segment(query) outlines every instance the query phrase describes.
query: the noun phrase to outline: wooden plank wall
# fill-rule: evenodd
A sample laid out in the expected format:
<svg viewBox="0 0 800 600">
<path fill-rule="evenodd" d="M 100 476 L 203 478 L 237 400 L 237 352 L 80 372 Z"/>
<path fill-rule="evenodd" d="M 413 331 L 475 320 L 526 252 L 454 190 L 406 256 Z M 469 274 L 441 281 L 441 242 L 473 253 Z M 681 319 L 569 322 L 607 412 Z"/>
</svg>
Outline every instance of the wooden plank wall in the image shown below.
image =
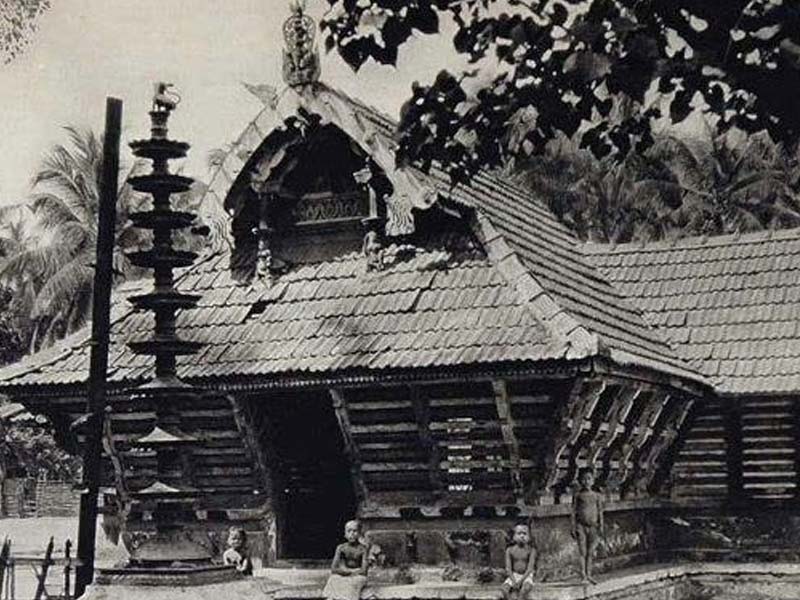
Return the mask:
<svg viewBox="0 0 800 600">
<path fill-rule="evenodd" d="M 219 508 L 227 506 L 246 508 L 262 503 L 263 499 L 254 495 L 254 490 L 263 491 L 263 479 L 258 472 L 258 460 L 246 446 L 235 417 L 234 408 L 229 398 L 223 394 L 203 393 L 181 408 L 181 428 L 187 433 L 196 436 L 201 443 L 192 452 L 193 485 L 208 493 L 202 508 Z M 126 488 L 131 492 L 153 483 L 156 473 L 156 459 L 154 451 L 133 450 L 130 443 L 150 432 L 155 421 L 155 412 L 141 400 L 124 395 L 110 397 L 113 441 L 123 473 Z M 70 423 L 81 417 L 86 406 L 84 397 L 30 400 L 25 402 L 31 410 L 55 414 L 63 421 L 66 414 Z M 106 455 L 103 465 L 103 484 L 110 487 L 115 485 L 118 476 L 112 463 Z M 79 431 L 73 438 L 77 446 L 82 447 L 85 435 Z"/>
<path fill-rule="evenodd" d="M 673 485 L 672 496 L 679 500 L 694 503 L 722 502 L 737 505 L 756 503 L 761 506 L 794 503 L 797 494 L 800 456 L 800 403 L 789 397 L 746 397 L 744 398 L 712 399 L 699 404 L 672 470 Z"/>
<path fill-rule="evenodd" d="M 351 429 L 350 435 L 361 464 L 361 471 L 371 504 L 388 506 L 436 504 L 446 495 L 447 504 L 515 504 L 520 500 L 540 468 L 541 448 L 548 435 L 556 398 L 564 389 L 564 383 L 549 381 L 479 381 L 471 382 L 345 389 L 337 392 L 344 399 Z"/>
</svg>

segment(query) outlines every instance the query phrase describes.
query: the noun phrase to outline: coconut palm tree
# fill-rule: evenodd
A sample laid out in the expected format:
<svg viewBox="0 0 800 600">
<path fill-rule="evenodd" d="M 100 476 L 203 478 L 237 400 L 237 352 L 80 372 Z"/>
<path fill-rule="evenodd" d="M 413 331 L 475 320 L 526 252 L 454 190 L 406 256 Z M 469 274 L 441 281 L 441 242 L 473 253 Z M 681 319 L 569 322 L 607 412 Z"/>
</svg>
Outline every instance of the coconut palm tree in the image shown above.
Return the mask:
<svg viewBox="0 0 800 600">
<path fill-rule="evenodd" d="M 570 227 L 580 239 L 602 242 L 624 242 L 634 240 L 662 239 L 671 231 L 671 213 L 680 203 L 674 194 L 667 193 L 660 180 L 671 181 L 669 173 L 664 173 L 664 168 L 643 156 L 631 154 L 625 161 L 598 160 L 589 151 L 579 148 L 577 141 L 561 136 L 547 145 L 544 155 L 530 158 L 517 166 L 517 179 L 544 200 L 559 219 Z"/>
<path fill-rule="evenodd" d="M 681 196 L 680 206 L 673 215 L 675 225 L 685 235 L 702 234 L 711 235 L 798 226 L 800 222 L 800 197 L 795 182 L 798 172 L 797 150 L 790 152 L 772 140 L 765 132 L 737 142 L 731 135 L 711 136 L 704 140 L 686 140 L 671 136 L 661 138 L 651 150 L 650 156 L 668 166 L 673 175 L 671 181 L 661 181 L 662 190 L 670 189 Z"/>
<path fill-rule="evenodd" d="M 31 299 L 28 317 L 33 326 L 28 339 L 31 352 L 50 344 L 56 339 L 82 326 L 90 316 L 93 285 L 100 184 L 102 169 L 102 139 L 89 130 L 83 131 L 73 127 L 65 127 L 70 143 L 66 145 L 56 144 L 45 157 L 32 181 L 34 192 L 30 203 L 38 236 L 34 243 L 25 244 L 0 264 L 0 281 L 12 282 L 16 289 L 27 289 Z M 121 180 L 117 201 L 113 263 L 115 282 L 141 276 L 147 272 L 133 266 L 126 256 L 127 251 L 150 246 L 150 233 L 134 227 L 129 217 L 132 212 L 144 210 L 151 197 L 135 192 L 126 182 L 127 178 L 150 169 L 145 161 L 136 161 Z M 194 209 L 205 188 L 199 181 L 187 192 L 176 197 L 175 207 Z M 180 232 L 176 234 L 178 246 L 197 251 L 205 244 L 201 236 Z"/>
<path fill-rule="evenodd" d="M 0 280 L 8 282 L 17 289 L 29 289 L 33 295 L 29 318 L 33 326 L 29 339 L 30 349 L 34 350 L 83 324 L 89 316 L 94 272 L 93 267 L 96 238 L 96 227 L 102 159 L 102 140 L 91 131 L 81 131 L 73 127 L 66 127 L 70 145 L 56 144 L 46 156 L 33 179 L 34 194 L 30 203 L 35 220 L 36 240 L 21 247 L 7 258 L 0 269 Z M 138 205 L 132 189 L 124 183 L 119 190 L 114 257 L 114 267 L 117 278 L 132 274 L 132 268 L 123 251 L 135 247 L 143 241 L 141 231 L 132 228 L 127 215 Z"/>
<path fill-rule="evenodd" d="M 787 151 L 763 133 L 737 141 L 732 135 L 712 137 L 702 140 L 684 139 L 669 135 L 659 136 L 652 147 L 642 154 L 631 153 L 622 163 L 595 159 L 589 152 L 580 149 L 574 141 L 563 137 L 549 143 L 543 156 L 532 157 L 517 166 L 517 178 L 546 201 L 555 214 L 581 238 L 603 242 L 645 241 L 699 234 L 711 235 L 762 229 L 775 229 L 800 225 L 800 153 Z"/>
</svg>

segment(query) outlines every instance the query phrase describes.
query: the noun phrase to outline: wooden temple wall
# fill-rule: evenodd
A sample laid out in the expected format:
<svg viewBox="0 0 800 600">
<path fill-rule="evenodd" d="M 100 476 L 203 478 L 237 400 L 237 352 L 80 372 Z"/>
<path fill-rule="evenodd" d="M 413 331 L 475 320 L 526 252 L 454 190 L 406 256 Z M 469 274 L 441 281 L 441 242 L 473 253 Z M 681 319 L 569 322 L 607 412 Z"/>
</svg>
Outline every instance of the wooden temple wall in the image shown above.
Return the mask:
<svg viewBox="0 0 800 600">
<path fill-rule="evenodd" d="M 673 479 L 672 494 L 675 499 L 685 503 L 704 505 L 723 503 L 742 507 L 753 502 L 762 507 L 792 503 L 796 500 L 800 475 L 800 401 L 790 397 L 753 397 L 717 398 L 699 404 L 675 460 L 672 475 Z"/>
<path fill-rule="evenodd" d="M 303 401 L 327 406 L 356 502 L 354 508 L 392 563 L 453 561 L 472 564 L 496 564 L 513 523 L 532 520 L 538 542 L 557 557 L 560 548 L 573 547 L 567 532 L 571 495 L 580 467 L 592 466 L 607 497 L 615 554 L 602 557 L 607 564 L 649 556 L 664 545 L 697 546 L 669 524 L 706 518 L 693 532 L 732 514 L 742 506 L 787 507 L 795 501 L 800 469 L 800 403 L 791 398 L 764 397 L 691 400 L 680 392 L 629 379 L 610 377 L 544 379 L 524 378 L 491 379 L 257 391 L 233 394 L 208 392 L 180 410 L 184 429 L 200 440 L 190 465 L 194 483 L 209 494 L 196 506 L 194 527 L 206 528 L 211 543 L 223 547 L 225 528 L 240 524 L 251 532 L 255 552 L 270 561 L 281 557 L 282 490 L 293 485 L 309 485 L 313 480 L 271 445 L 280 438 L 274 408 Z M 148 484 L 155 473 L 154 455 L 130 450 L 130 442 L 148 432 L 155 416 L 150 407 L 127 395 L 111 395 L 112 410 L 105 437 L 104 483 L 125 492 Z M 51 415 L 65 437 L 82 444 L 83 434 L 67 434 L 69 423 L 83 414 L 84 398 L 23 398 L 30 410 Z M 147 515 L 128 515 L 128 537 L 134 540 Z M 689 509 L 682 511 L 664 503 L 668 498 Z M 302 439 L 313 449 L 315 432 Z"/>
<path fill-rule="evenodd" d="M 270 513 L 265 507 L 265 480 L 244 431 L 252 428 L 249 415 L 228 395 L 211 392 L 203 394 L 188 406 L 179 406 L 184 431 L 196 437 L 200 442 L 187 466 L 194 485 L 201 490 L 210 492 L 195 507 L 195 516 L 188 525 L 205 529 L 209 535 L 209 544 L 218 551 L 224 550 L 227 529 L 234 524 L 259 533 L 252 542 L 258 551 L 270 545 L 263 539 L 269 529 Z M 133 451 L 131 442 L 149 432 L 155 419 L 155 412 L 140 400 L 124 393 L 109 396 L 110 418 L 105 423 L 103 441 L 102 485 L 108 489 L 115 489 L 115 494 L 105 497 L 104 516 L 107 530 L 114 538 L 121 529 L 127 529 L 126 543 L 135 543 L 139 531 L 148 529 L 144 515 L 118 513 L 128 491 L 144 487 L 152 482 L 156 473 L 155 454 L 151 452 Z M 86 397 L 43 398 L 31 397 L 23 400 L 30 410 L 48 415 L 56 425 L 59 436 L 68 449 L 76 452 L 82 449 L 85 436 L 80 430 L 74 431 L 68 426 L 84 414 Z"/>
</svg>

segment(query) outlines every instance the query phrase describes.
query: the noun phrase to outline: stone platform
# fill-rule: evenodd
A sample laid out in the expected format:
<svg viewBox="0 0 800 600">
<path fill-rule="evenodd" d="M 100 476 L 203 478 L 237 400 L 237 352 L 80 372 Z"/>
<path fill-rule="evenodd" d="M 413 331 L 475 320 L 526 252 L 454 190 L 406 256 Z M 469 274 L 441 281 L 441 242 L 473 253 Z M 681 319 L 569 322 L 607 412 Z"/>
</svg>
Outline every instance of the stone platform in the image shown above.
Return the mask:
<svg viewBox="0 0 800 600">
<path fill-rule="evenodd" d="M 800 600 L 800 564 L 770 563 L 688 563 L 684 564 L 643 566 L 600 577 L 598 585 L 583 585 L 577 582 L 541 583 L 532 591 L 531 600 Z M 327 569 L 259 569 L 253 577 L 230 582 L 195 586 L 174 586 L 95 584 L 88 589 L 82 600 L 321 600 Z M 413 571 L 420 579 L 414 584 L 400 585 L 388 583 L 392 570 L 377 572 L 375 579 L 362 593 L 362 600 L 497 600 L 501 597 L 499 585 L 467 582 L 445 582 L 440 579 L 441 570 L 422 569 Z"/>
<path fill-rule="evenodd" d="M 598 585 L 584 585 L 578 582 L 541 583 L 531 593 L 531 600 L 753 600 L 800 600 L 800 564 L 770 563 L 687 563 L 683 564 L 645 566 L 620 571 L 610 575 L 598 576 Z M 484 585 L 470 582 L 445 582 L 437 579 L 442 570 L 411 570 L 420 578 L 415 584 L 399 585 L 381 581 L 390 573 L 378 573 L 376 580 L 362 591 L 362 600 L 497 600 L 501 597 L 499 584 Z M 327 570 L 293 569 L 261 569 L 255 578 L 266 577 L 273 582 L 272 600 L 321 600 L 323 587 L 327 574 Z"/>
</svg>

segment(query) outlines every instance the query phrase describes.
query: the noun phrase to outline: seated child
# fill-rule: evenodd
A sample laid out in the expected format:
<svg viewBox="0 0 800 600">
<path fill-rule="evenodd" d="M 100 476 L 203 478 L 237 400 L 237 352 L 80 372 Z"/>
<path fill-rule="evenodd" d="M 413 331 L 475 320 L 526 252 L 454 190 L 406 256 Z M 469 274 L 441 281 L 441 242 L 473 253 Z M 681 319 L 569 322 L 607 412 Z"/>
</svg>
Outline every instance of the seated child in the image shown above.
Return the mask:
<svg viewBox="0 0 800 600">
<path fill-rule="evenodd" d="M 594 474 L 590 468 L 582 468 L 579 473 L 580 488 L 573 498 L 572 522 L 573 536 L 576 539 L 581 560 L 581 568 L 583 582 L 597 583 L 592 576 L 593 558 L 599 543 L 604 534 L 603 499 L 601 494 L 593 490 Z"/>
<path fill-rule="evenodd" d="M 323 592 L 323 597 L 327 600 L 358 600 L 362 590 L 366 583 L 368 567 L 368 546 L 360 542 L 360 523 L 356 520 L 350 520 L 345 525 L 344 532 L 345 542 L 337 546 L 331 567 L 331 572 Z"/>
<path fill-rule="evenodd" d="M 505 561 L 507 576 L 501 587 L 502 594 L 505 600 L 509 600 L 514 592 L 520 600 L 526 599 L 534 586 L 534 576 L 536 569 L 536 552 L 530 542 L 530 532 L 528 526 L 523 524 L 519 524 L 514 527 L 513 542 L 506 550 Z"/>
<path fill-rule="evenodd" d="M 227 543 L 228 547 L 223 554 L 223 564 L 228 565 L 234 565 L 238 571 L 246 575 L 252 575 L 252 563 L 249 557 L 246 546 L 246 534 L 243 528 L 236 527 L 230 527 Z"/>
</svg>

